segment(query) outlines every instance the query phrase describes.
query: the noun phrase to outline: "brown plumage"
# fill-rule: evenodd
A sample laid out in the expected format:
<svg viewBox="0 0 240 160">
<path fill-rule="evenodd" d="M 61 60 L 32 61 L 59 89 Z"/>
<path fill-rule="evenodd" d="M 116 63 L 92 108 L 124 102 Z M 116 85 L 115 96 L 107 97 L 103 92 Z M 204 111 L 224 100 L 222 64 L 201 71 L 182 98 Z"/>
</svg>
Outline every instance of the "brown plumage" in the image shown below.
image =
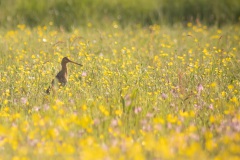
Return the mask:
<svg viewBox="0 0 240 160">
<path fill-rule="evenodd" d="M 68 62 L 72 63 L 82 66 L 81 64 L 74 62 L 70 60 L 66 57 L 64 57 L 61 62 L 62 69 L 61 70 L 56 76 L 55 79 L 53 79 L 51 84 L 46 91 L 47 94 L 50 94 L 50 92 L 54 87 L 56 82 L 55 82 L 57 78 L 58 84 L 59 82 L 61 86 L 65 86 L 67 82 L 67 76 L 68 72 L 67 67 L 67 63 L 70 63 Z"/>
</svg>

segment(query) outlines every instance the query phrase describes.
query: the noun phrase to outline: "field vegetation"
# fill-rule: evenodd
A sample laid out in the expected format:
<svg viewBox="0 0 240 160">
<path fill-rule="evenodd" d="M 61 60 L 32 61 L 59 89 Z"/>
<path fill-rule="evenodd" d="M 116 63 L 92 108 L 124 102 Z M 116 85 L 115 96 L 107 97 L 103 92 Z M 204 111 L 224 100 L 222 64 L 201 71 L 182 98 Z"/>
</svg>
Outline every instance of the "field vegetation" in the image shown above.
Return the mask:
<svg viewBox="0 0 240 160">
<path fill-rule="evenodd" d="M 217 8 L 211 13 L 215 19 L 211 22 L 208 16 L 198 17 L 202 12 L 193 12 L 192 17 L 185 17 L 185 12 L 176 13 L 175 19 L 169 19 L 171 10 L 163 16 L 155 15 L 154 8 L 160 13 L 157 3 L 164 4 L 160 7 L 170 7 L 170 2 L 153 0 L 148 3 L 144 1 L 100 1 L 78 1 L 43 1 L 25 1 L 17 0 L 10 9 L 6 7 L 11 1 L 1 1 L 0 12 L 8 15 L 0 14 L 1 25 L 0 34 L 0 98 L 0 159 L 88 159 L 130 159 L 134 160 L 153 159 L 239 159 L 240 141 L 240 77 L 239 73 L 240 27 L 238 23 L 239 5 L 236 1 L 222 1 L 218 6 L 229 4 L 235 12 L 231 12 L 229 22 L 216 18 L 228 14 L 216 12 Z M 45 93 L 53 78 L 61 68 L 60 63 L 65 56 L 83 65 L 82 67 L 68 63 L 69 75 L 67 86 L 59 88 L 56 92 L 49 95 Z M 56 17 L 48 15 L 49 8 L 63 7 L 59 13 L 55 9 L 54 13 L 62 15 Z M 188 2 L 191 8 L 199 3 L 203 5 L 208 2 L 202 1 L 177 1 L 183 3 Z M 86 16 L 81 10 L 73 8 L 81 6 L 86 10 Z M 175 4 L 173 7 L 181 8 L 181 4 Z M 127 19 L 117 19 L 118 14 Z M 130 8 L 132 12 L 122 12 Z M 122 7 L 114 10 L 115 5 Z M 66 15 L 65 21 L 60 20 Z M 101 22 L 100 15 L 104 15 Z M 71 11 L 67 10 L 69 4 Z M 82 21 L 75 19 L 81 17 Z M 228 8 L 225 13 L 230 13 Z"/>
<path fill-rule="evenodd" d="M 100 25 L 107 26 L 109 22 L 116 21 L 123 27 L 133 24 L 140 24 L 144 26 L 155 24 L 164 24 L 175 25 L 176 23 L 187 24 L 187 22 L 199 22 L 211 25 L 223 26 L 225 24 L 239 23 L 240 11 L 240 4 L 239 0 L 177 0 L 151 0 L 147 1 L 143 0 L 40 0 L 0 0 L 0 25 L 7 27 L 14 27 L 18 24 L 24 23 L 31 27 L 39 25 L 45 25 L 50 21 L 54 22 L 54 25 L 63 27 L 68 30 L 72 30 L 72 26 L 77 26 L 86 24 L 89 22 L 98 26 Z"/>
</svg>

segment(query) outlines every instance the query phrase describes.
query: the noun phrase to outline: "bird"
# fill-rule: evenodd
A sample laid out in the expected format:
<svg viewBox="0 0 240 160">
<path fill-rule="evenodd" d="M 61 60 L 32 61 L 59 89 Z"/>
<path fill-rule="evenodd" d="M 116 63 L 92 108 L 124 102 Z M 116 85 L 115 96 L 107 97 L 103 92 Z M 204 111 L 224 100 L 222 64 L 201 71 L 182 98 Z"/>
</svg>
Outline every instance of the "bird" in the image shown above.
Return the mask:
<svg viewBox="0 0 240 160">
<path fill-rule="evenodd" d="M 68 74 L 67 63 L 69 63 L 69 62 L 80 66 L 84 66 L 83 65 L 70 60 L 68 57 L 64 57 L 61 62 L 62 69 L 58 73 L 52 81 L 51 84 L 46 91 L 47 94 L 50 94 L 51 90 L 55 88 L 54 87 L 56 82 L 56 79 L 60 85 L 61 86 L 65 86 L 68 80 L 67 78 Z"/>
</svg>

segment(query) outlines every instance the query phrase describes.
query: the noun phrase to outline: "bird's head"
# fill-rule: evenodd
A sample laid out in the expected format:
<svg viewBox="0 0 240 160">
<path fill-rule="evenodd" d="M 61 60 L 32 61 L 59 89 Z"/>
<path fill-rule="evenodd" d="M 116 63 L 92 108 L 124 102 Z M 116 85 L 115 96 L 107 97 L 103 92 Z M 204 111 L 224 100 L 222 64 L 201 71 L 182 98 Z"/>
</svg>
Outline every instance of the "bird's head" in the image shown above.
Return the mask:
<svg viewBox="0 0 240 160">
<path fill-rule="evenodd" d="M 83 65 L 72 61 L 67 57 L 64 57 L 62 60 L 61 64 L 63 65 L 69 63 L 69 62 L 72 63 L 82 66 Z"/>
</svg>

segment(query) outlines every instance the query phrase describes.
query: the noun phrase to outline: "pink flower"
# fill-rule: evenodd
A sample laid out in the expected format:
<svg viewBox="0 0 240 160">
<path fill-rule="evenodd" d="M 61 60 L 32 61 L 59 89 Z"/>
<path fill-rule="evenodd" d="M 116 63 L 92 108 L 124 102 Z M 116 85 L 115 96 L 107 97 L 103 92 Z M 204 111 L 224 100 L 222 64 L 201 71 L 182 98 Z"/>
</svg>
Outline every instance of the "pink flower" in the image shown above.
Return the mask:
<svg viewBox="0 0 240 160">
<path fill-rule="evenodd" d="M 95 118 L 94 121 L 94 125 L 99 125 L 100 124 L 100 120 L 97 118 Z"/>
<path fill-rule="evenodd" d="M 131 102 L 131 98 L 129 94 L 124 97 L 125 103 L 125 104 L 127 107 L 131 105 L 132 101 Z"/>
<path fill-rule="evenodd" d="M 45 103 L 43 107 L 45 111 L 49 109 L 50 107 L 50 106 L 46 104 Z"/>
<path fill-rule="evenodd" d="M 147 113 L 146 116 L 147 118 L 151 118 L 155 115 L 152 113 Z"/>
<path fill-rule="evenodd" d="M 134 111 L 136 115 L 137 114 L 139 113 L 143 110 L 142 109 L 141 107 L 135 107 Z"/>
<path fill-rule="evenodd" d="M 22 103 L 25 104 L 27 103 L 28 99 L 26 97 L 22 97 L 21 100 Z"/>
<path fill-rule="evenodd" d="M 33 106 L 33 110 L 37 112 L 40 110 L 40 107 L 36 106 L 34 108 Z"/>
<path fill-rule="evenodd" d="M 161 97 L 164 99 L 166 99 L 168 96 L 164 93 L 162 93 Z"/>
<path fill-rule="evenodd" d="M 197 91 L 198 91 L 198 95 L 200 95 L 204 88 L 203 88 L 202 84 L 198 84 Z"/>
<path fill-rule="evenodd" d="M 213 105 L 211 103 L 209 106 L 209 109 L 213 110 Z"/>
<path fill-rule="evenodd" d="M 115 119 L 114 118 L 111 122 L 111 126 L 114 127 L 116 127 L 118 125 L 118 121 Z"/>
<path fill-rule="evenodd" d="M 82 72 L 82 77 L 86 77 L 87 76 L 87 72 L 83 71 L 85 72 Z"/>
</svg>

